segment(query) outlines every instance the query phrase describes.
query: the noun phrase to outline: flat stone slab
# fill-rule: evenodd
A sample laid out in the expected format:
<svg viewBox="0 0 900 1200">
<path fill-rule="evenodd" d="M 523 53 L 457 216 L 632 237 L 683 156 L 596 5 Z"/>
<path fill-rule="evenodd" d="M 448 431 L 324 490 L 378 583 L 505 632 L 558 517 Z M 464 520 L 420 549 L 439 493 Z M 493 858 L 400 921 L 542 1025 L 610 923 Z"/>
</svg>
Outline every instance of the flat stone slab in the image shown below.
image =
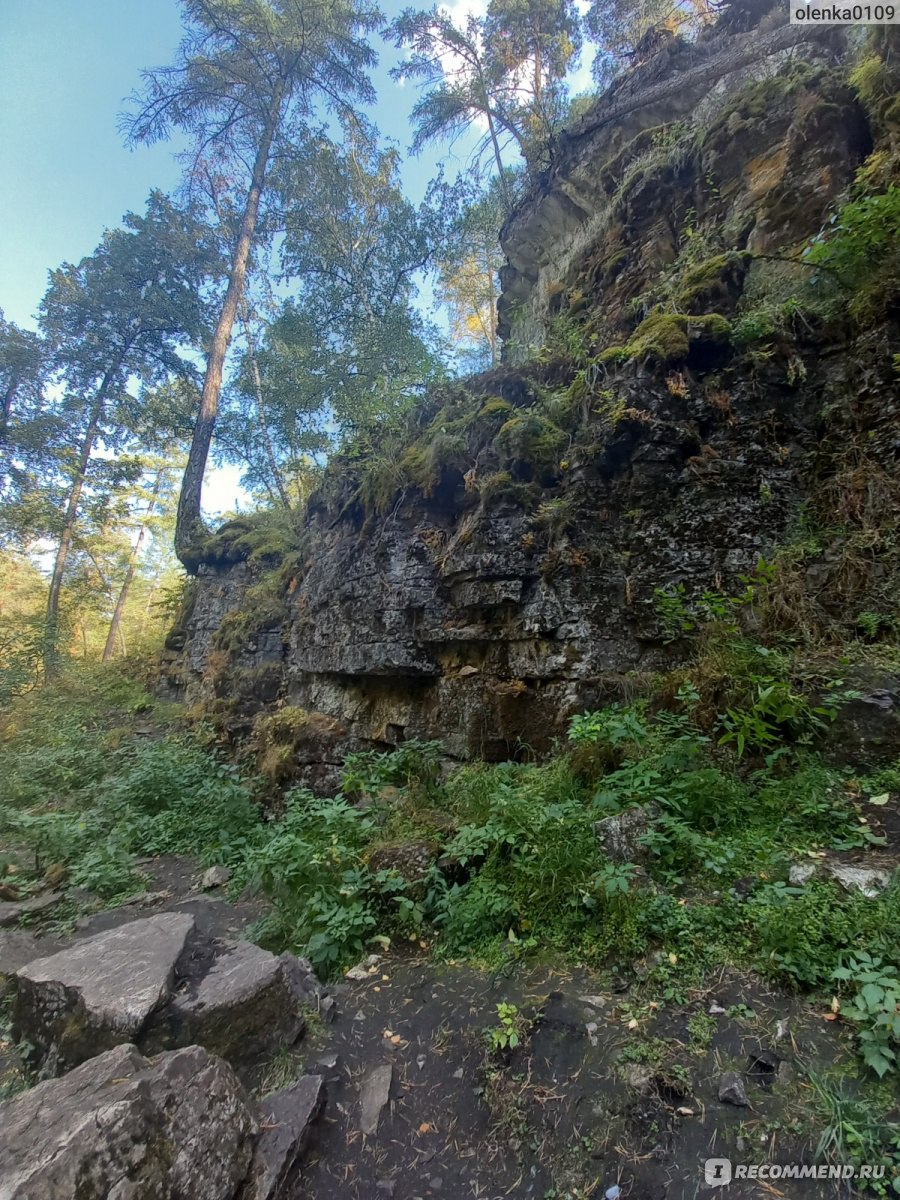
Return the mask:
<svg viewBox="0 0 900 1200">
<path fill-rule="evenodd" d="M 132 1045 L 123 1044 L 93 1058 L 60 1079 L 49 1080 L 0 1105 L 0 1200 L 159 1200 L 162 1196 L 195 1200 L 233 1200 L 248 1171 L 257 1127 L 243 1091 L 229 1065 L 196 1046 L 168 1053 L 151 1063 Z"/>
<path fill-rule="evenodd" d="M 393 1078 L 393 1067 L 389 1064 L 384 1064 L 373 1069 L 363 1082 L 360 1099 L 360 1107 L 359 1128 L 364 1135 L 373 1135 L 377 1133 L 381 1117 L 390 1100 L 390 1091 Z"/>
<path fill-rule="evenodd" d="M 81 941 L 55 955 L 30 962 L 15 974 L 13 1024 L 16 1035 L 32 1043 L 47 1066 L 56 1072 L 76 1066 L 90 1056 L 117 1044 L 135 1040 L 150 1017 L 170 996 L 175 966 L 195 925 L 192 915 L 179 913 L 166 913 L 134 921 Z"/>
<path fill-rule="evenodd" d="M 62 894 L 58 892 L 48 892 L 25 900 L 0 902 L 0 928 L 7 928 L 17 925 L 22 918 L 49 910 L 62 900 Z"/>
<path fill-rule="evenodd" d="M 323 1081 L 319 1075 L 305 1076 L 293 1083 L 267 1096 L 259 1103 L 258 1110 L 261 1133 L 256 1146 L 250 1177 L 242 1200 L 278 1200 L 285 1192 L 286 1185 L 309 1142 L 313 1124 L 324 1106 L 325 1090 Z"/>
<path fill-rule="evenodd" d="M 802 886 L 816 878 L 830 878 L 841 885 L 845 890 L 858 892 L 867 898 L 875 898 L 891 884 L 892 872 L 880 866 L 868 866 L 863 863 L 832 861 L 823 861 L 815 863 L 799 863 L 791 865 L 789 873 L 789 883 L 793 886 Z"/>
<path fill-rule="evenodd" d="M 294 962 L 291 955 L 276 956 L 247 941 L 226 944 L 226 951 L 215 959 L 206 974 L 192 990 L 174 997 L 167 1013 L 168 1035 L 180 1046 L 197 1042 L 227 1058 L 241 1060 L 292 1045 L 304 1030 L 305 1020 L 301 1006 L 302 997 L 294 983 Z"/>
</svg>

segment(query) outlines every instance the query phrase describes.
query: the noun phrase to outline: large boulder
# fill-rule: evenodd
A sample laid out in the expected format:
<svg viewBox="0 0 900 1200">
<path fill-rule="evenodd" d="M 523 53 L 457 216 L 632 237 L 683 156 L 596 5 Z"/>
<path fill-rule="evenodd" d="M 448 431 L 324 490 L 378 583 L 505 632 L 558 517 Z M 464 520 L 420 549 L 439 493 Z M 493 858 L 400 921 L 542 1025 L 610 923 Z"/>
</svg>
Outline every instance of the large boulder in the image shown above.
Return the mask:
<svg viewBox="0 0 900 1200">
<path fill-rule="evenodd" d="M 199 981 L 172 999 L 153 1038 L 154 1043 L 185 1045 L 199 1043 L 232 1061 L 246 1060 L 293 1044 L 304 1030 L 305 1022 L 301 1006 L 305 998 L 297 980 L 302 967 L 290 954 L 276 956 L 247 941 L 228 944 Z"/>
<path fill-rule="evenodd" d="M 194 917 L 183 913 L 164 913 L 112 929 L 80 942 L 49 957 L 37 959 L 16 971 L 12 1026 L 17 1037 L 31 1043 L 45 1069 L 58 1074 L 115 1045 L 137 1040 L 154 1012 L 170 998 L 176 964 L 194 927 Z"/>
<path fill-rule="evenodd" d="M 243 1091 L 229 1065 L 196 1046 L 166 1054 L 151 1063 L 132 1045 L 123 1044 L 103 1053 L 59 1079 L 49 1080 L 0 1106 L 0 1200 L 176 1200 L 233 1200 L 248 1173 L 257 1128 Z"/>
</svg>

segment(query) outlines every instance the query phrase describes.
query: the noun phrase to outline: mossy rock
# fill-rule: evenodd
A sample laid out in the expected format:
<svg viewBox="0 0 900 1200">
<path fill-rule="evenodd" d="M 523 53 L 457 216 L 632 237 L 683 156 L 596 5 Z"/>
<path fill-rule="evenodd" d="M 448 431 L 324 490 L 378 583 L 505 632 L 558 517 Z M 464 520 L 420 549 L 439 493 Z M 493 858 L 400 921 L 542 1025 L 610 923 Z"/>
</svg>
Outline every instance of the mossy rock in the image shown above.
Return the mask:
<svg viewBox="0 0 900 1200">
<path fill-rule="evenodd" d="M 754 256 L 749 252 L 728 251 L 704 261 L 686 271 L 675 297 L 676 307 L 688 313 L 699 309 L 708 310 L 712 306 L 733 305 L 739 297 L 747 267 Z"/>
<path fill-rule="evenodd" d="M 663 365 L 683 360 L 688 357 L 692 343 L 700 342 L 715 345 L 725 345 L 730 341 L 731 329 L 730 321 L 719 314 L 714 313 L 697 316 L 688 316 L 678 313 L 654 312 L 642 321 L 625 348 L 629 357 L 644 361 L 652 361 Z"/>
<path fill-rule="evenodd" d="M 508 401 L 498 396 L 491 396 L 485 400 L 478 414 L 479 418 L 484 418 L 495 417 L 499 415 L 504 415 L 508 418 L 509 414 L 515 411 L 514 406 Z"/>
<path fill-rule="evenodd" d="M 458 468 L 464 463 L 467 447 L 466 439 L 461 431 L 445 427 L 435 430 L 429 440 L 417 442 L 406 451 L 401 460 L 401 469 L 413 485 L 419 488 L 425 497 L 431 497 L 439 485 L 446 468 L 454 467 Z"/>
<path fill-rule="evenodd" d="M 236 609 L 226 613 L 215 635 L 215 644 L 217 648 L 232 653 L 240 651 L 262 631 L 280 627 L 289 615 L 287 606 L 282 598 L 276 595 L 251 595 L 252 588 L 245 597 L 246 608 Z"/>
<path fill-rule="evenodd" d="M 348 732 L 338 719 L 317 711 L 310 711 L 300 707 L 288 705 L 272 713 L 258 716 L 254 726 L 254 736 L 260 773 L 275 783 L 284 783 L 297 774 L 300 764 L 300 750 L 307 760 L 327 755 L 334 743 L 346 737 Z"/>
<path fill-rule="evenodd" d="M 568 436 L 564 431 L 546 417 L 532 411 L 511 418 L 500 429 L 495 440 L 495 446 L 508 460 L 526 463 L 535 468 L 535 472 L 544 472 L 558 467 L 559 456 L 568 441 Z"/>
<path fill-rule="evenodd" d="M 479 494 L 483 503 L 487 504 L 508 500 L 525 509 L 530 509 L 540 494 L 540 488 L 532 483 L 525 483 L 515 479 L 508 471 L 497 471 L 478 481 Z"/>
</svg>

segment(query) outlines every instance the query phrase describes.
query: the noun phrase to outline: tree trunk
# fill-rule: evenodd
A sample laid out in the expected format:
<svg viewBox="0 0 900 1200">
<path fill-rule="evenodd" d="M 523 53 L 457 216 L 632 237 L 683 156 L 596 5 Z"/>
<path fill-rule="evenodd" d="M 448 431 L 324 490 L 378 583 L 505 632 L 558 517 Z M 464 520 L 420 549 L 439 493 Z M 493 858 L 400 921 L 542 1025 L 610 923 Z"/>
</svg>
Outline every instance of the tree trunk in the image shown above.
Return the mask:
<svg viewBox="0 0 900 1200">
<path fill-rule="evenodd" d="M 136 570 L 136 567 L 146 535 L 147 529 L 146 521 L 152 514 L 157 502 L 164 472 L 161 468 L 157 473 L 155 484 L 137 536 L 132 547 L 126 572 L 116 603 L 102 657 L 103 662 L 109 661 L 114 655 L 116 636 L 120 629 L 121 620 Z M 122 640 L 124 647 L 124 634 Z"/>
<path fill-rule="evenodd" d="M 489 293 L 489 319 L 490 323 L 489 334 L 489 339 L 492 367 L 498 365 L 499 357 L 497 343 L 497 301 L 495 281 L 492 264 L 491 246 L 485 245 L 485 262 L 488 280 Z"/>
<path fill-rule="evenodd" d="M 499 144 L 496 133 L 492 114 L 486 104 L 486 116 L 495 159 L 497 165 L 505 212 L 508 217 L 512 210 L 512 201 L 504 171 Z"/>
<path fill-rule="evenodd" d="M 239 303 L 243 295 L 249 257 L 253 242 L 272 143 L 279 119 L 284 89 L 279 89 L 274 97 L 258 148 L 239 232 L 233 255 L 226 293 L 211 344 L 200 402 L 200 408 L 185 470 L 178 504 L 174 542 L 175 553 L 186 567 L 191 568 L 196 542 L 204 533 L 201 511 L 202 484 L 217 416 L 225 360 Z"/>
<path fill-rule="evenodd" d="M 103 377 L 95 398 L 88 425 L 81 447 L 78 464 L 69 497 L 51 578 L 45 622 L 44 667 L 45 680 L 50 680 L 58 674 L 60 662 L 59 649 L 59 611 L 61 592 L 66 565 L 73 539 L 79 504 L 94 443 L 96 439 L 108 392 L 127 352 L 127 347 Z"/>
</svg>

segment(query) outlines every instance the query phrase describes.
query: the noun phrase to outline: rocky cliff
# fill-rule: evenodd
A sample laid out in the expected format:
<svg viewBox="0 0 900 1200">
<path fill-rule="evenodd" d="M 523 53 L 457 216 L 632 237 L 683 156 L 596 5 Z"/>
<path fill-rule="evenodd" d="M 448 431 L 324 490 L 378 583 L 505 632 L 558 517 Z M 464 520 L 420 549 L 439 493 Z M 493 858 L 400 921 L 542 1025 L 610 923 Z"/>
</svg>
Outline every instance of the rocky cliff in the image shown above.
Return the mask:
<svg viewBox="0 0 900 1200">
<path fill-rule="evenodd" d="M 163 664 L 167 684 L 236 741 L 254 748 L 270 775 L 330 787 L 338 763 L 354 749 L 437 737 L 451 757 L 504 757 L 546 749 L 572 712 L 633 691 L 684 653 L 673 624 L 697 597 L 736 594 L 756 567 L 816 519 L 841 523 L 853 554 L 820 543 L 792 560 L 789 576 L 812 620 L 878 606 L 890 574 L 885 543 L 858 550 L 873 510 L 896 497 L 896 309 L 848 321 L 836 281 L 800 256 L 847 195 L 855 174 L 884 136 L 847 80 L 855 53 L 840 30 L 789 28 L 781 10 L 762 7 L 741 23 L 731 18 L 693 45 L 665 38 L 560 143 L 554 167 L 506 224 L 502 316 L 508 365 L 431 396 L 402 435 L 387 432 L 380 455 L 334 462 L 294 545 L 274 551 L 253 537 L 253 522 L 235 522 L 212 539 Z M 779 603 L 801 603 L 788 588 Z"/>
</svg>

